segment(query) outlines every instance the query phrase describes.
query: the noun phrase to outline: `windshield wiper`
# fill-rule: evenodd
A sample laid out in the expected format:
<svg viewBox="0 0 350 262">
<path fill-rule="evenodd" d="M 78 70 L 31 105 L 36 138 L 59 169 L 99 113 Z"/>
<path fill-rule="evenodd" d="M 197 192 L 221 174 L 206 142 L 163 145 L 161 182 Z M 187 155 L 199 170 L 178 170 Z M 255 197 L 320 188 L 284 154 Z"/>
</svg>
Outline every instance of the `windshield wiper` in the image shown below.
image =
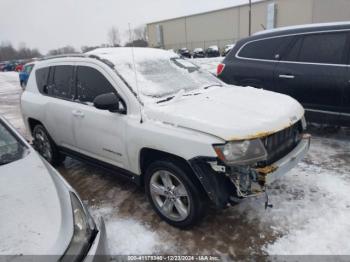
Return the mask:
<svg viewBox="0 0 350 262">
<path fill-rule="evenodd" d="M 168 97 L 164 99 L 158 101 L 155 103 L 161 103 L 169 101 L 175 97 L 176 96 L 171 96 L 169 97 Z"/>
<path fill-rule="evenodd" d="M 213 84 L 211 85 L 206 86 L 202 89 L 207 89 L 211 87 L 218 86 L 222 87 L 222 85 L 220 84 Z"/>
</svg>

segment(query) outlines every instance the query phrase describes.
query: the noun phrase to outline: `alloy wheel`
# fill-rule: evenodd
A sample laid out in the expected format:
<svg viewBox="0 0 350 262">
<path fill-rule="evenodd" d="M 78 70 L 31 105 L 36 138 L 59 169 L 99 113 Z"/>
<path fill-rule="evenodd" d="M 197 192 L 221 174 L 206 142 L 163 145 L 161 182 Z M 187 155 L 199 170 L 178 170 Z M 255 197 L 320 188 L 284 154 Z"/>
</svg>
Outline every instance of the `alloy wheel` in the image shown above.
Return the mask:
<svg viewBox="0 0 350 262">
<path fill-rule="evenodd" d="M 50 141 L 45 132 L 41 129 L 37 129 L 34 135 L 34 145 L 36 150 L 49 162 L 51 162 L 52 158 L 52 150 Z"/>
<path fill-rule="evenodd" d="M 185 220 L 188 216 L 190 212 L 191 203 L 189 195 L 184 185 L 175 175 L 168 171 L 164 170 L 157 170 L 152 176 L 150 182 L 150 191 L 152 199 L 155 205 L 160 212 L 169 219 L 176 221 L 181 221 Z"/>
</svg>

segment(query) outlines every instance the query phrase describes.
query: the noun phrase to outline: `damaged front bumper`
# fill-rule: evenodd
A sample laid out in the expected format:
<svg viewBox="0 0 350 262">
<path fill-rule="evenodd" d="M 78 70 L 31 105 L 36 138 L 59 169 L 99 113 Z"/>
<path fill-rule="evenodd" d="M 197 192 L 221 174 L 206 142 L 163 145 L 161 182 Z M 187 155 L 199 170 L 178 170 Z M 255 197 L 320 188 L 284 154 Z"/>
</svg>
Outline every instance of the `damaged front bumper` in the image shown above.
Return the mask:
<svg viewBox="0 0 350 262">
<path fill-rule="evenodd" d="M 306 155 L 310 146 L 311 136 L 308 134 L 304 134 L 301 140 L 297 146 L 289 153 L 284 157 L 271 165 L 263 168 L 257 168 L 256 170 L 259 174 L 259 180 L 263 182 L 266 186 L 270 184 L 280 177 L 284 175 L 296 166 L 301 159 Z"/>
<path fill-rule="evenodd" d="M 305 156 L 309 149 L 311 136 L 308 134 L 303 134 L 301 140 L 294 149 L 282 158 L 271 165 L 261 168 L 257 168 L 246 166 L 226 166 L 215 158 L 209 158 L 201 157 L 195 158 L 189 161 L 194 172 L 201 183 L 209 198 L 217 207 L 222 208 L 233 202 L 236 202 L 247 197 L 260 195 L 265 192 L 266 186 L 285 174 L 297 165 L 300 160 Z"/>
</svg>

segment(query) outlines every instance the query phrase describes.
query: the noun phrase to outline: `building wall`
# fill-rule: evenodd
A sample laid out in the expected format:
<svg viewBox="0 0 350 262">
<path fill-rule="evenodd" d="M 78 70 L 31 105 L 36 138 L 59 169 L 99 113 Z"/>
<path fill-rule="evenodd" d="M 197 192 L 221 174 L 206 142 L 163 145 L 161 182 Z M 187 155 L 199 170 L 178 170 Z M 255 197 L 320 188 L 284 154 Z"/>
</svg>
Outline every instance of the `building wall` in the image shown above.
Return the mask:
<svg viewBox="0 0 350 262">
<path fill-rule="evenodd" d="M 184 47 L 191 49 L 198 47 L 206 48 L 211 45 L 217 45 L 221 48 L 240 39 L 248 36 L 248 29 L 249 21 L 248 17 L 249 9 L 249 5 L 245 5 L 179 18 L 157 22 L 148 24 L 147 27 L 150 46 L 157 47 L 156 34 L 156 26 L 159 24 L 163 26 L 164 48 L 169 49 L 177 49 Z M 318 22 L 325 22 L 350 20 L 350 0 L 266 0 L 252 4 L 252 33 L 263 30 L 267 23 L 267 8 L 269 3 L 276 3 L 277 7 L 276 18 L 276 27 L 296 25 Z"/>
<path fill-rule="evenodd" d="M 326 22 L 349 21 L 350 19 L 350 1 L 348 0 L 313 0 L 313 23 Z"/>
</svg>

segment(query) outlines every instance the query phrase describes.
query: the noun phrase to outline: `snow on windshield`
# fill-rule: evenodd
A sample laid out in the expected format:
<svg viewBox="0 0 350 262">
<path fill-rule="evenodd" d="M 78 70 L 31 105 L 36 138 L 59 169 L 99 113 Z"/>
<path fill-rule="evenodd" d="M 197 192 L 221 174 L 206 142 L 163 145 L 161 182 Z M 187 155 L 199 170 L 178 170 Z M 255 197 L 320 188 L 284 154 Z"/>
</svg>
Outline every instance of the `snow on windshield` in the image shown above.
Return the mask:
<svg viewBox="0 0 350 262">
<path fill-rule="evenodd" d="M 173 95 L 182 90 L 189 91 L 206 87 L 212 85 L 220 85 L 220 81 L 207 71 L 201 70 L 198 66 L 193 64 L 187 60 L 181 58 L 175 53 L 157 49 L 147 48 L 122 48 L 111 48 L 109 49 L 98 49 L 93 52 L 101 57 L 109 60 L 114 64 L 117 71 L 133 89 L 136 93 L 138 88 L 141 96 L 159 98 Z M 136 70 L 134 70 L 134 62 L 135 60 Z"/>
<path fill-rule="evenodd" d="M 182 90 L 188 91 L 193 90 L 217 83 L 217 81 L 209 74 L 200 70 L 193 64 L 183 59 L 177 58 L 173 58 L 171 59 L 168 58 L 164 59 L 153 59 L 145 60 L 136 64 L 137 82 L 139 90 L 142 95 L 153 97 L 162 97 L 174 94 Z M 134 89 L 135 85 L 136 87 L 135 74 L 132 64 L 125 63 L 116 65 L 115 67 L 118 71 Z"/>
</svg>

